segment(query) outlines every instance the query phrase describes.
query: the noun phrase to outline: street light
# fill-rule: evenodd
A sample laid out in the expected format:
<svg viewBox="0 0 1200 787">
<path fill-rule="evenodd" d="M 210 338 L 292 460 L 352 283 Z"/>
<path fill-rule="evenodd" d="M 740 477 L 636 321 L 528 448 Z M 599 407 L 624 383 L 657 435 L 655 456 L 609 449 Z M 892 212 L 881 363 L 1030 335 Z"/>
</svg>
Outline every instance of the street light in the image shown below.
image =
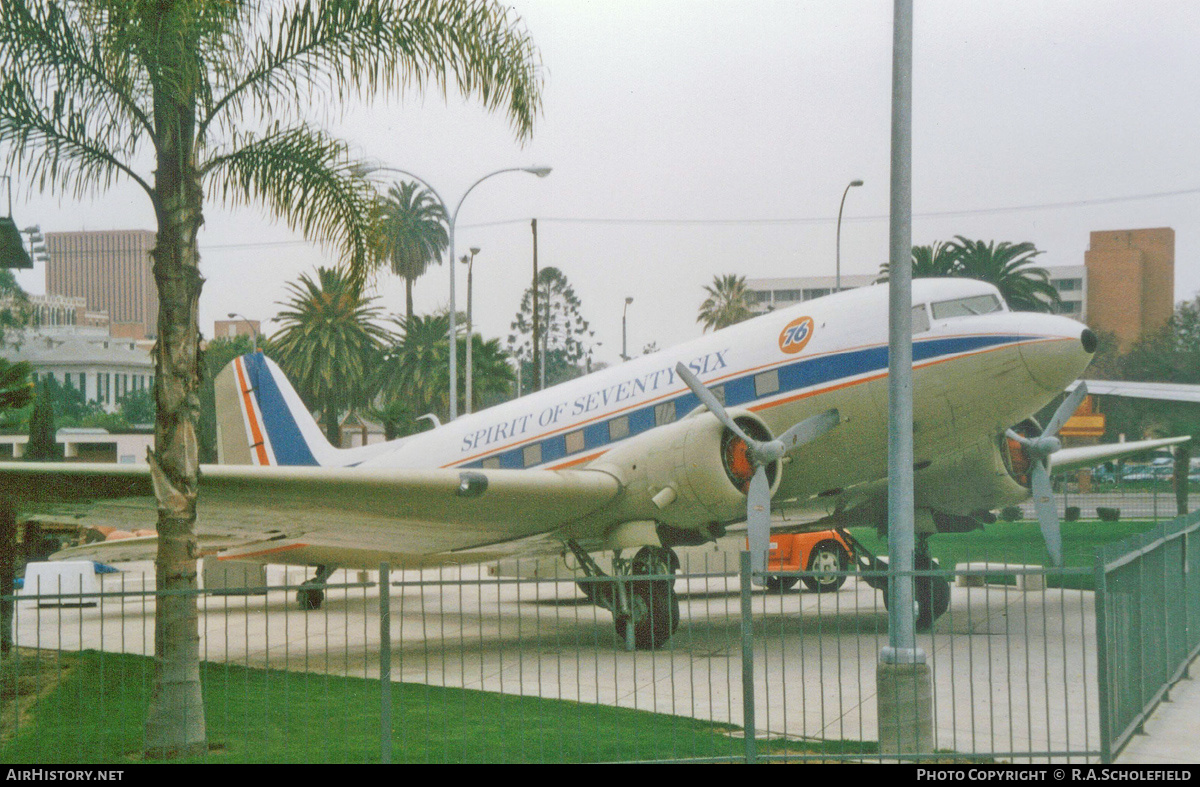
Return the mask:
<svg viewBox="0 0 1200 787">
<path fill-rule="evenodd" d="M 627 308 L 633 301 L 632 297 L 627 296 L 625 299 L 625 306 L 623 307 L 622 322 L 622 350 L 621 357 L 623 361 L 628 361 L 630 358 L 627 353 L 627 343 L 626 318 Z"/>
<path fill-rule="evenodd" d="M 361 164 L 353 167 L 352 173 L 361 177 L 373 172 L 382 171 L 394 172 L 414 178 L 426 186 L 442 206 L 448 218 L 450 287 L 449 332 L 450 355 L 449 360 L 449 420 L 454 420 L 457 416 L 457 373 L 455 275 L 453 264 L 455 257 L 455 225 L 458 212 L 466 198 L 481 182 L 497 175 L 509 172 L 526 172 L 542 178 L 550 174 L 552 168 L 544 166 L 514 167 L 501 169 L 490 173 L 476 180 L 464 193 L 451 214 L 446 202 L 429 182 L 413 172 L 393 166 L 378 164 Z"/>
<path fill-rule="evenodd" d="M 473 344 L 472 311 L 472 285 L 473 263 L 474 258 L 480 251 L 480 247 L 470 247 L 470 256 L 464 255 L 461 261 L 468 266 L 467 320 L 467 334 L 465 372 L 466 376 L 465 387 L 465 411 L 468 415 L 472 411 L 473 377 L 472 366 Z"/>
<path fill-rule="evenodd" d="M 257 331 L 254 326 L 254 323 L 244 316 L 238 313 L 228 313 L 227 317 L 231 320 L 239 318 L 247 324 L 251 332 L 252 342 L 252 353 L 257 353 Z"/>
<path fill-rule="evenodd" d="M 848 185 L 844 191 L 839 209 L 837 227 L 836 252 L 836 277 L 835 292 L 841 292 L 840 263 L 840 232 L 842 213 L 846 197 L 850 188 L 855 187 L 859 187 L 863 185 L 863 180 L 853 180 Z"/>
</svg>

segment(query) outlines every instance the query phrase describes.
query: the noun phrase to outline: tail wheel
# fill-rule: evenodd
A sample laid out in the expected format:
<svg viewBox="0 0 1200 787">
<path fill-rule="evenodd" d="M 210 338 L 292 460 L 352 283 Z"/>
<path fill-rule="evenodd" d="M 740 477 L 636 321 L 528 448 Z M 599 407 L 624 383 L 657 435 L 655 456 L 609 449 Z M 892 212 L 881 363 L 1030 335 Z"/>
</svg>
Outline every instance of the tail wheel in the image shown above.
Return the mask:
<svg viewBox="0 0 1200 787">
<path fill-rule="evenodd" d="M 827 575 L 818 574 L 814 576 L 802 578 L 807 588 L 814 592 L 835 592 L 843 586 L 847 578 L 845 574 L 839 575 L 833 572 L 845 572 L 849 563 L 849 554 L 839 542 L 829 540 L 820 542 L 811 551 L 807 570 L 811 572 L 831 572 Z"/>
</svg>

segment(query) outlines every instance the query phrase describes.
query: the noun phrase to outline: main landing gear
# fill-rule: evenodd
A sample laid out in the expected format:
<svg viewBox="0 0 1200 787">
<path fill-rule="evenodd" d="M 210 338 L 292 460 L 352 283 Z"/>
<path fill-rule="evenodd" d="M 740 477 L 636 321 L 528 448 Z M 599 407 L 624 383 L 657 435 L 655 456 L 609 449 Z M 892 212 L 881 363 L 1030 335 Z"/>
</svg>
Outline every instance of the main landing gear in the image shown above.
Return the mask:
<svg viewBox="0 0 1200 787">
<path fill-rule="evenodd" d="M 324 600 L 324 586 L 337 566 L 317 566 L 317 573 L 312 579 L 303 583 L 297 591 L 296 598 L 301 609 L 307 611 L 319 610 Z"/>
<path fill-rule="evenodd" d="M 935 621 L 945 613 L 949 607 L 950 589 L 948 581 L 940 576 L 915 576 L 914 581 L 914 599 L 915 629 L 919 632 L 929 631 Z M 865 572 L 860 576 L 869 586 L 883 593 L 884 605 L 886 609 L 890 602 L 887 576 L 879 576 L 878 572 L 886 571 L 888 566 L 887 559 L 876 557 L 842 527 L 838 532 L 852 548 L 860 571 Z M 932 571 L 940 567 L 937 561 L 932 559 L 929 553 L 927 536 L 918 536 L 914 559 L 914 571 Z"/>
<path fill-rule="evenodd" d="M 616 633 L 624 642 L 627 650 L 650 650 L 660 648 L 671 638 L 679 623 L 679 603 L 674 588 L 674 574 L 680 565 L 677 555 L 669 548 L 646 546 L 640 549 L 631 560 L 621 558 L 619 550 L 613 557 L 613 581 L 578 583 L 586 596 L 595 604 L 613 613 Z M 575 541 L 567 541 L 568 546 L 589 579 L 607 576 Z"/>
</svg>

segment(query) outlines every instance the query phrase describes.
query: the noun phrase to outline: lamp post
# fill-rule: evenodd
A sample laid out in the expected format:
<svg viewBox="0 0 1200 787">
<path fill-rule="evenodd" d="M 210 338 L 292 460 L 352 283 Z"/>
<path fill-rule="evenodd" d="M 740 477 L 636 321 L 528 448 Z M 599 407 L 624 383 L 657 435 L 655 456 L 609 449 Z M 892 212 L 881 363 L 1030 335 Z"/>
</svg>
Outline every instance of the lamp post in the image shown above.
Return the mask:
<svg viewBox="0 0 1200 787">
<path fill-rule="evenodd" d="M 839 209 L 837 225 L 836 250 L 836 275 L 835 292 L 841 292 L 840 265 L 840 231 L 842 216 L 842 212 L 849 189 L 853 187 L 859 187 L 863 185 L 863 181 L 857 179 L 850 182 L 844 190 Z"/>
<path fill-rule="evenodd" d="M 630 358 L 627 353 L 627 328 L 626 315 L 628 306 L 633 302 L 633 298 L 628 296 L 625 299 L 625 305 L 623 309 L 622 320 L 622 350 L 621 357 L 623 361 L 628 361 Z"/>
<path fill-rule="evenodd" d="M 254 323 L 244 316 L 238 313 L 228 313 L 227 315 L 228 319 L 239 319 L 247 324 L 251 331 L 252 345 L 252 353 L 257 353 L 257 331 L 254 327 Z"/>
<path fill-rule="evenodd" d="M 21 233 L 29 236 L 29 253 L 34 263 L 43 263 L 48 261 L 49 256 L 45 246 L 45 239 L 41 232 L 40 225 L 33 225 L 23 229 Z"/>
<path fill-rule="evenodd" d="M 480 251 L 480 247 L 471 247 L 469 256 L 463 255 L 462 262 L 468 266 L 467 319 L 467 333 L 465 371 L 466 378 L 465 385 L 465 413 L 470 414 L 472 410 L 473 388 L 472 352 L 473 338 L 472 315 L 472 285 L 473 263 L 474 258 Z"/>
<path fill-rule="evenodd" d="M 548 175 L 552 171 L 550 167 L 542 166 L 516 167 L 504 168 L 485 175 L 474 182 L 466 191 L 458 202 L 453 212 L 449 211 L 447 203 L 429 182 L 411 171 L 387 165 L 373 164 L 355 166 L 352 171 L 359 176 L 364 176 L 372 172 L 385 171 L 406 175 L 417 180 L 426 186 L 442 206 L 448 220 L 450 285 L 449 330 L 449 420 L 454 420 L 457 416 L 457 372 L 455 274 L 453 263 L 455 256 L 455 225 L 458 212 L 466 198 L 476 186 L 485 180 L 500 174 L 511 172 L 525 172 L 536 175 L 540 178 Z"/>
</svg>

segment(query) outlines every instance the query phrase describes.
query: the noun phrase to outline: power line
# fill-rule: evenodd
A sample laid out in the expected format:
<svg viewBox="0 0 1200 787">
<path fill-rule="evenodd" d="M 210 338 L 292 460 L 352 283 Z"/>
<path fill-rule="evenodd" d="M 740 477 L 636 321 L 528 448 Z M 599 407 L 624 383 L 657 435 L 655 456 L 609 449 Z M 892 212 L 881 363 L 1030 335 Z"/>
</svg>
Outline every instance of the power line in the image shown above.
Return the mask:
<svg viewBox="0 0 1200 787">
<path fill-rule="evenodd" d="M 761 218 L 731 219 L 667 218 L 597 218 L 575 217 L 538 217 L 539 222 L 566 224 L 646 226 L 762 226 L 813 225 L 835 222 L 836 216 L 823 217 Z M 1200 188 L 1186 189 L 1103 198 L 948 211 L 932 211 L 913 213 L 913 219 L 946 218 L 1076 208 L 1195 195 L 1200 194 Z M 244 249 L 311 244 L 305 240 L 290 240 L 219 244 L 201 244 L 201 249 Z M 523 217 L 462 225 L 461 229 L 470 229 L 529 223 L 530 217 Z M 842 217 L 845 223 L 887 221 L 888 214 L 874 214 L 864 216 Z"/>
</svg>

